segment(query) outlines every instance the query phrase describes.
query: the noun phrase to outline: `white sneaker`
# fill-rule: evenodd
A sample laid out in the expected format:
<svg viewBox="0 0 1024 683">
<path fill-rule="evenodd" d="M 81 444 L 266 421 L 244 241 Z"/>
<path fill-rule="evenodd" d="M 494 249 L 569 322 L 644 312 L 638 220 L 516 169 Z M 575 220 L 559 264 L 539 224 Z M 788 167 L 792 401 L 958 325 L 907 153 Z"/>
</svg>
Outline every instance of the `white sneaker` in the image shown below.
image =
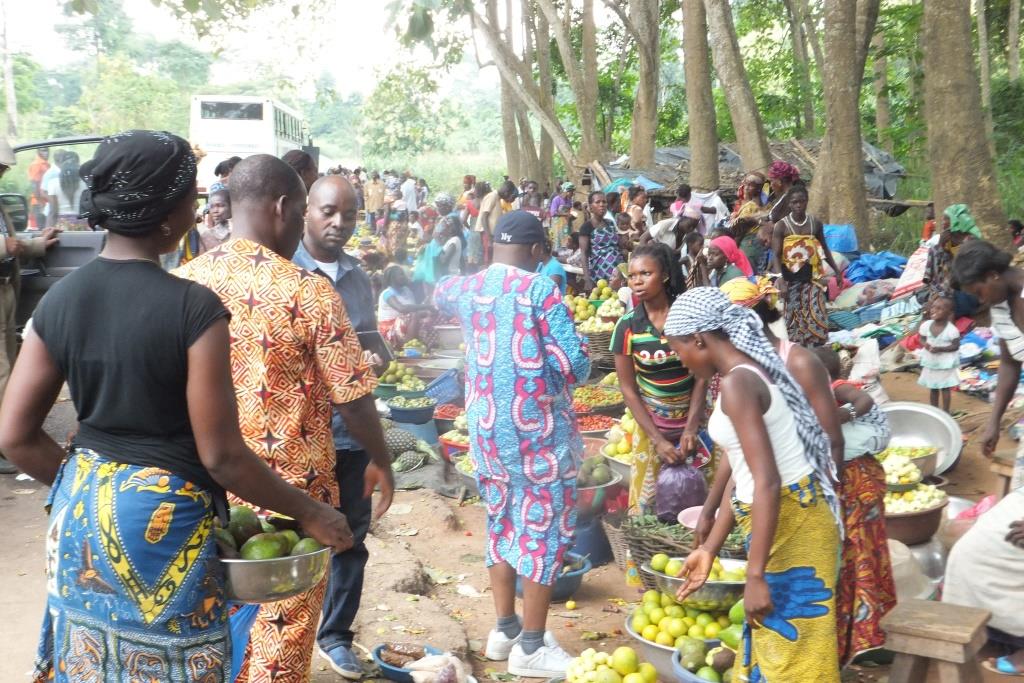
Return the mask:
<svg viewBox="0 0 1024 683">
<path fill-rule="evenodd" d="M 489 633 L 484 654 L 487 659 L 493 661 L 507 661 L 513 646 L 519 643 L 522 631 L 515 638 L 510 638 L 498 629 L 494 629 Z"/>
<path fill-rule="evenodd" d="M 507 672 L 512 675 L 529 678 L 552 678 L 565 675 L 573 657 L 561 648 L 552 633 L 548 630 L 544 637 L 544 645 L 529 655 L 525 654 L 520 643 L 516 643 L 509 654 Z"/>
</svg>

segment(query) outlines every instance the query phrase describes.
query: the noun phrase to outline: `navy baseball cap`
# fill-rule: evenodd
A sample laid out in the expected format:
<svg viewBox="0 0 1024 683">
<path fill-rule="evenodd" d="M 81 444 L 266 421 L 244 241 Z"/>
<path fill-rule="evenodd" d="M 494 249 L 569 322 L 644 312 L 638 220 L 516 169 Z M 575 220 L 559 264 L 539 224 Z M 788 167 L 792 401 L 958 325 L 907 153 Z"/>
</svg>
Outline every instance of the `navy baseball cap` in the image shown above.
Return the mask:
<svg viewBox="0 0 1024 683">
<path fill-rule="evenodd" d="M 504 214 L 499 218 L 494 231 L 494 242 L 501 244 L 533 244 L 545 242 L 547 235 L 539 218 L 534 214 L 524 210 L 516 210 Z"/>
</svg>

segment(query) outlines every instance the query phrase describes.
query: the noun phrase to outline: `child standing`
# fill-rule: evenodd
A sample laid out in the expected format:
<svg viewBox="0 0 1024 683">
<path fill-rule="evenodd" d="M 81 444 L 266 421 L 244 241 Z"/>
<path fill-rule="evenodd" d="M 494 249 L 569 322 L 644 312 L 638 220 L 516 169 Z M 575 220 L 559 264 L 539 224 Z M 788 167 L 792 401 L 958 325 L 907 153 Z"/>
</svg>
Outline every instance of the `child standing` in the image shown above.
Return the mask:
<svg viewBox="0 0 1024 683">
<path fill-rule="evenodd" d="M 919 380 L 919 384 L 930 389 L 930 404 L 938 407 L 941 394 L 942 409 L 949 413 L 951 396 L 950 389 L 959 385 L 959 358 L 960 334 L 953 322 L 954 303 L 951 297 L 938 295 L 932 297 L 930 304 L 930 319 L 923 322 L 919 330 L 923 347 L 921 358 L 922 371 Z"/>
</svg>

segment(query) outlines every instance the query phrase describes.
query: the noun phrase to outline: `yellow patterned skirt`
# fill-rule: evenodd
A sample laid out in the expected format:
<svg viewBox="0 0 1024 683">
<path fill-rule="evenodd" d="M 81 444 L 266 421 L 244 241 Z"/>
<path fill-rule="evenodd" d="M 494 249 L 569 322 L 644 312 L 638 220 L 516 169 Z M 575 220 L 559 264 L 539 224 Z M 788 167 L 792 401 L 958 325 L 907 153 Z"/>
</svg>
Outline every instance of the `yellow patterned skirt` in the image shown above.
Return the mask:
<svg viewBox="0 0 1024 683">
<path fill-rule="evenodd" d="M 733 680 L 754 683 L 840 683 L 835 603 L 840 553 L 839 528 L 816 479 L 810 476 L 782 489 L 776 530 L 765 573 L 774 609 L 757 629 L 745 623 L 743 640 L 736 661 Z M 737 522 L 749 539 L 752 529 L 752 506 L 733 499 L 733 506 Z"/>
<path fill-rule="evenodd" d="M 212 534 L 214 511 L 211 493 L 164 469 L 118 463 L 88 449 L 75 449 L 63 463 L 49 495 L 50 519 L 46 541 L 47 601 L 34 681 L 130 680 L 223 683 L 230 678 L 231 649 L 222 575 Z"/>
</svg>

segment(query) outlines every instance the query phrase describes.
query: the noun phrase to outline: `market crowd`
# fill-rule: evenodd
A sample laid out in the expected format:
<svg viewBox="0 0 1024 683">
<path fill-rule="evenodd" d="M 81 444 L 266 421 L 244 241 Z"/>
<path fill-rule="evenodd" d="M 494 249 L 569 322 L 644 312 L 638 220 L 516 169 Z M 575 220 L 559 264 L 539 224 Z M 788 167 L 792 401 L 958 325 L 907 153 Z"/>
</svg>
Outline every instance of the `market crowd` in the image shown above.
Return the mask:
<svg viewBox="0 0 1024 683">
<path fill-rule="evenodd" d="M 47 596 L 35 681 L 121 676 L 190 681 L 305 681 L 315 649 L 341 676 L 358 680 L 363 670 L 353 648 L 371 521 L 387 512 L 395 485 L 374 399 L 376 357 L 359 335 L 377 331 L 393 348 L 428 336 L 438 320 L 459 322 L 465 341 L 465 405 L 480 494 L 487 511 L 486 556 L 496 616 L 483 653 L 524 677 L 563 676 L 571 658 L 547 628 L 548 604 L 576 528 L 576 476 L 584 448 L 573 408 L 573 389 L 597 374 L 588 338 L 579 331 L 564 295 L 608 287 L 625 308 L 608 344 L 625 404 L 642 432 L 627 488 L 630 515 L 650 514 L 668 480 L 699 482 L 692 505 L 703 505 L 680 599 L 701 588 L 729 535 L 740 528 L 748 559 L 739 680 L 834 681 L 856 655 L 885 643 L 879 621 L 897 602 L 883 519 L 884 473 L 874 457 L 889 443 L 888 420 L 862 385 L 847 379 L 829 335 L 827 300 L 843 288 L 844 256 L 833 252 L 821 221 L 807 212 L 808 192 L 796 168 L 782 161 L 745 176 L 733 202 L 683 186 L 657 206 L 647 187 L 626 184 L 583 194 L 571 181 L 483 180 L 467 174 L 460 193 L 435 192 L 411 172 L 335 169 L 322 176 L 304 151 L 224 160 L 197 216 L 196 159 L 187 141 L 165 132 L 129 131 L 105 139 L 89 161 L 60 157 L 57 176 L 38 171 L 35 225 L 109 231 L 101 256 L 60 281 L 36 308 L 0 409 L 0 448 L 11 463 L 51 488 L 46 548 Z M 955 205 L 932 230 L 923 299 L 924 384 L 947 409 L 959 336 L 952 321 L 980 304 L 990 306 L 1004 358 L 985 450 L 992 453 L 1024 359 L 1024 272 L 981 236 L 966 205 Z M 304 594 L 247 611 L 229 603 L 216 558 L 213 523 L 230 502 L 287 515 L 334 552 L 328 579 Z M 945 599 L 993 610 L 993 626 L 1012 637 L 1024 637 L 1024 625 L 1007 597 L 1024 590 L 1024 470 L 1010 493 L 952 550 Z M 66 381 L 78 415 L 78 430 L 66 447 L 47 436 L 42 424 Z M 993 664 L 1010 672 L 1024 669 L 1020 650 Z M 516 578 L 522 579 L 522 612 L 516 612 Z M 50 231 L 37 251 L 60 237 Z"/>
</svg>

